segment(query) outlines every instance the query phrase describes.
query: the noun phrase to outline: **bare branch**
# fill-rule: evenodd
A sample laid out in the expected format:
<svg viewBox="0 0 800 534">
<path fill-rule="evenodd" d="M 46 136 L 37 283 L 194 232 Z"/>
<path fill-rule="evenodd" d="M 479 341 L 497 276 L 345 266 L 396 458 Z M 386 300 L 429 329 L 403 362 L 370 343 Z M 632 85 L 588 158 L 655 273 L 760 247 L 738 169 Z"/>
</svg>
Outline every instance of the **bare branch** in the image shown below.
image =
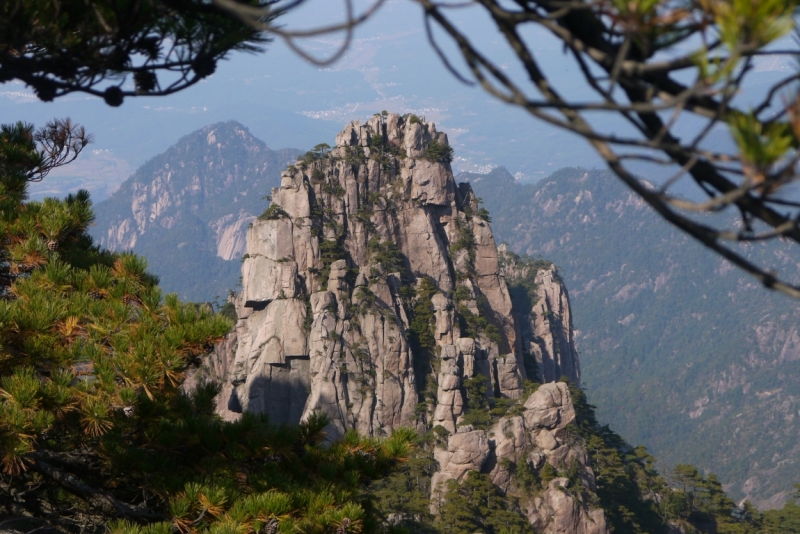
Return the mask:
<svg viewBox="0 0 800 534">
<path fill-rule="evenodd" d="M 44 157 L 44 161 L 42 165 L 28 172 L 28 180 L 34 182 L 42 180 L 53 169 L 70 163 L 76 159 L 86 145 L 92 142 L 92 136 L 86 133 L 84 127 L 73 124 L 70 118 L 52 120 L 34 133 L 34 140 Z"/>
<path fill-rule="evenodd" d="M 783 236 L 800 245 L 800 229 L 797 218 L 777 211 L 776 207 L 800 208 L 800 203 L 775 197 L 772 193 L 799 179 L 795 168 L 800 158 L 800 149 L 793 148 L 776 163 L 759 163 L 759 180 L 751 179 L 745 154 L 718 152 L 701 147 L 716 127 L 753 116 L 731 106 L 734 98 L 741 90 L 757 56 L 797 58 L 800 50 L 765 50 L 756 39 L 744 40 L 722 53 L 722 42 L 706 40 L 707 27 L 714 24 L 713 18 L 696 5 L 673 19 L 681 24 L 663 23 L 671 36 L 656 43 L 659 27 L 637 19 L 633 22 L 617 16 L 615 4 L 551 0 L 516 0 L 514 7 L 499 0 L 476 0 L 486 11 L 527 74 L 528 88 L 509 78 L 490 58 L 481 53 L 445 15 L 446 5 L 434 0 L 416 0 L 423 8 L 428 19 L 438 25 L 454 41 L 474 77 L 486 91 L 502 101 L 519 107 L 537 118 L 585 138 L 621 180 L 669 222 L 761 281 L 764 285 L 794 297 L 800 297 L 800 289 L 720 243 L 720 241 L 763 241 Z M 570 50 L 587 84 L 599 95 L 599 102 L 577 102 L 563 98 L 539 66 L 531 50 L 517 32 L 519 27 L 533 23 L 546 28 Z M 626 160 L 637 160 L 659 165 L 676 165 L 680 169 L 656 190 L 636 178 L 622 163 Z M 739 211 L 743 230 L 718 230 L 695 221 L 680 212 L 715 213 L 733 205 Z M 599 131 L 592 128 L 582 114 L 590 110 L 620 114 L 638 130 L 638 135 Z M 707 201 L 694 202 L 667 195 L 667 191 L 686 174 L 709 196 Z M 679 43 L 688 44 L 693 36 L 701 37 L 701 50 L 667 60 L 652 60 L 660 50 L 667 50 Z M 682 116 L 709 119 L 687 143 L 673 133 Z M 800 120 L 786 121 L 791 111 L 787 105 L 761 124 L 762 132 L 774 125 L 792 128 L 800 138 Z M 796 73 L 774 84 L 756 110 L 756 115 L 767 110 L 780 92 L 800 80 Z M 688 85 L 672 77 L 673 72 L 695 69 L 695 81 Z M 643 150 L 619 156 L 614 149 L 624 146 Z M 751 227 L 759 219 L 770 229 L 756 234 Z M 708 69 L 701 69 L 698 53 L 708 57 Z M 529 86 L 542 97 L 533 99 L 526 95 Z M 448 67 L 449 59 L 436 47 L 437 52 Z M 598 67 L 606 76 L 596 75 Z"/>
<path fill-rule="evenodd" d="M 353 32 L 356 27 L 370 18 L 382 7 L 386 0 L 375 0 L 371 6 L 358 16 L 354 16 L 353 0 L 343 0 L 346 13 L 344 21 L 307 30 L 287 30 L 269 21 L 276 13 L 270 6 L 264 7 L 255 7 L 240 3 L 234 0 L 211 0 L 214 5 L 236 17 L 244 23 L 257 30 L 282 38 L 291 49 L 305 60 L 315 65 L 322 66 L 330 65 L 342 57 L 347 51 L 352 41 Z M 334 53 L 325 59 L 318 59 L 300 48 L 295 41 L 299 39 L 331 34 L 345 31 L 345 36 L 342 42 Z M 291 6 L 282 8 L 281 13 L 300 4 L 305 0 L 299 0 Z"/>
</svg>

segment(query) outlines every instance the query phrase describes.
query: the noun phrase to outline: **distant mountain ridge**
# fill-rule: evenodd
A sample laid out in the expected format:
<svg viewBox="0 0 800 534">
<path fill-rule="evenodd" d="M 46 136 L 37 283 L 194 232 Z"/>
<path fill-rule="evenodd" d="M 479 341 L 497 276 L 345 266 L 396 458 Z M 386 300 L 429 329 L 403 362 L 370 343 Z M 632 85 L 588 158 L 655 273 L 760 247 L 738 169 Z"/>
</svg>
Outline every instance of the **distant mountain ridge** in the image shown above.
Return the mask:
<svg viewBox="0 0 800 534">
<path fill-rule="evenodd" d="M 535 184 L 522 185 L 501 167 L 488 174 L 463 174 L 456 178 L 469 181 L 491 215 L 493 234 L 513 251 L 554 260 L 570 290 L 576 339 L 581 354 L 582 380 L 599 409 L 599 415 L 631 443 L 647 445 L 665 464 L 692 463 L 717 473 L 736 498 L 748 497 L 762 507 L 779 506 L 794 482 L 800 481 L 800 463 L 796 463 L 800 430 L 800 316 L 795 302 L 771 293 L 663 222 L 607 171 L 562 170 Z M 280 184 L 280 172 L 300 154 L 297 150 L 272 151 L 236 122 L 213 124 L 188 135 L 140 168 L 110 199 L 97 205 L 97 223 L 92 233 L 100 244 L 114 249 L 130 248 L 148 257 L 152 270 L 161 277 L 164 288 L 196 301 L 210 300 L 238 284 L 247 226 L 268 207 L 262 196 Z M 800 258 L 791 257 L 779 246 L 752 248 L 752 254 L 767 254 L 776 265 L 800 265 Z"/>
<path fill-rule="evenodd" d="M 543 256 L 559 265 L 570 292 L 584 382 L 601 418 L 632 443 L 643 444 L 668 465 L 690 462 L 718 474 L 734 498 L 747 497 L 764 508 L 780 505 L 793 482 L 800 482 L 800 439 L 800 317 L 797 302 L 764 289 L 757 282 L 668 225 L 606 170 L 563 169 L 535 184 L 519 184 L 505 169 L 499 168 L 488 174 L 461 174 L 456 178 L 468 181 L 491 214 L 494 234 L 516 252 Z M 784 272 L 796 272 L 800 259 L 778 244 L 746 247 L 747 254 L 759 256 Z"/>
<path fill-rule="evenodd" d="M 164 288 L 190 300 L 210 300 L 236 287 L 240 266 L 239 259 L 244 253 L 244 237 L 248 224 L 266 209 L 265 193 L 280 183 L 280 171 L 302 152 L 295 149 L 271 150 L 238 122 L 228 121 L 207 126 L 182 138 L 175 144 L 143 165 L 107 200 L 96 205 L 97 222 L 91 233 L 99 244 L 113 250 L 132 250 L 149 258 L 152 271 L 159 275 Z"/>
</svg>

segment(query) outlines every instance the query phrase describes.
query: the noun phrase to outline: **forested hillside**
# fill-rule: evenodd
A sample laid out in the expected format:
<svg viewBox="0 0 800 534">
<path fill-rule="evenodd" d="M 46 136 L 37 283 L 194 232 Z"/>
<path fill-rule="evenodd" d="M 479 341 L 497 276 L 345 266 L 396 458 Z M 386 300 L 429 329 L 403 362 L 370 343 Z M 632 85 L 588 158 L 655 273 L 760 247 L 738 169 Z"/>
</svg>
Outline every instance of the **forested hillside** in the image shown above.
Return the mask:
<svg viewBox="0 0 800 534">
<path fill-rule="evenodd" d="M 798 451 L 798 410 L 800 406 L 800 344 L 797 303 L 769 291 L 663 222 L 607 172 L 564 169 L 533 185 L 518 184 L 502 167 L 486 175 L 460 175 L 459 180 L 469 180 L 491 214 L 493 231 L 515 251 L 547 258 L 558 265 L 570 291 L 582 365 L 582 380 L 598 410 L 598 416 L 632 442 L 646 445 L 661 461 L 661 468 L 680 463 L 692 463 L 717 473 L 735 498 L 748 497 L 760 505 L 779 505 L 800 476 L 800 465 L 795 462 Z M 750 254 L 761 254 L 779 265 L 797 265 L 799 261 L 777 246 L 750 249 Z"/>
</svg>

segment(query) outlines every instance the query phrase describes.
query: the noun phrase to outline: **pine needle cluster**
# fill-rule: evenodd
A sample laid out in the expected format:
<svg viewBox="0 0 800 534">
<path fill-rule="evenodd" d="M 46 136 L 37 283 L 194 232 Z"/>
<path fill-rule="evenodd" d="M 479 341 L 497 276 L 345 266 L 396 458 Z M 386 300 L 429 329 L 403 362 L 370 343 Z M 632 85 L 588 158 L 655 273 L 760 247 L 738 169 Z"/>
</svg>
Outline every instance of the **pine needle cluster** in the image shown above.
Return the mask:
<svg viewBox="0 0 800 534">
<path fill-rule="evenodd" d="M 176 295 L 162 295 L 157 279 L 147 273 L 145 259 L 129 253 L 113 253 L 96 248 L 85 230 L 93 220 L 89 194 L 82 191 L 63 200 L 26 201 L 27 184 L 43 160 L 32 126 L 19 124 L 0 129 L 0 472 L 0 516 L 36 517 L 67 531 L 128 533 L 253 532 L 364 532 L 376 526 L 370 498 L 362 490 L 368 481 L 383 476 L 406 455 L 411 435 L 401 432 L 386 440 L 363 439 L 353 432 L 333 444 L 324 444 L 325 417 L 315 417 L 296 427 L 272 427 L 264 417 L 248 414 L 236 423 L 223 422 L 214 412 L 217 385 L 206 384 L 188 393 L 181 388 L 186 372 L 231 329 L 233 321 L 202 306 L 181 302 Z"/>
</svg>

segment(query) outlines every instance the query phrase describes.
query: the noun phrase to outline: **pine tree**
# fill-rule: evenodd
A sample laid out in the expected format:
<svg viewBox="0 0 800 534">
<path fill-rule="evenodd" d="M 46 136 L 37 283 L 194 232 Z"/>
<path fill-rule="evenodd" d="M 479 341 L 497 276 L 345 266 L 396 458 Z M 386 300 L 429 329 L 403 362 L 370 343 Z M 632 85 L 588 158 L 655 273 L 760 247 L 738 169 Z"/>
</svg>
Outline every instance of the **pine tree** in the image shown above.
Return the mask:
<svg viewBox="0 0 800 534">
<path fill-rule="evenodd" d="M 797 502 L 800 498 L 800 484 L 794 484 L 795 492 L 782 509 L 776 510 L 769 510 L 763 513 L 763 528 L 765 534 L 800 534 L 800 506 Z"/>
<path fill-rule="evenodd" d="M 488 475 L 471 471 L 460 485 L 456 480 L 449 480 L 438 524 L 439 531 L 448 534 L 472 534 L 476 532 L 483 532 L 493 534 L 500 534 L 504 532 L 511 532 L 519 534 L 533 533 L 533 529 L 527 519 L 522 515 L 518 502 L 511 495 L 504 495 L 502 491 L 492 483 Z"/>
<path fill-rule="evenodd" d="M 106 531 L 122 534 L 166 532 L 366 532 L 375 528 L 374 512 L 363 484 L 387 473 L 398 460 L 406 456 L 410 434 L 401 432 L 386 440 L 364 439 L 352 432 L 339 441 L 323 446 L 326 417 L 314 416 L 298 427 L 271 427 L 265 417 L 247 414 L 237 423 L 225 423 L 214 414 L 215 385 L 203 385 L 188 394 L 180 388 L 185 374 L 233 326 L 230 320 L 203 307 L 179 301 L 176 295 L 163 296 L 143 257 L 99 250 L 85 231 L 93 218 L 88 192 L 82 191 L 63 200 L 26 201 L 27 184 L 78 153 L 89 138 L 66 121 L 47 131 L 20 124 L 0 128 L 0 392 L 0 517 L 40 518 L 67 531 Z M 62 147 L 48 154 L 48 138 Z"/>
</svg>

